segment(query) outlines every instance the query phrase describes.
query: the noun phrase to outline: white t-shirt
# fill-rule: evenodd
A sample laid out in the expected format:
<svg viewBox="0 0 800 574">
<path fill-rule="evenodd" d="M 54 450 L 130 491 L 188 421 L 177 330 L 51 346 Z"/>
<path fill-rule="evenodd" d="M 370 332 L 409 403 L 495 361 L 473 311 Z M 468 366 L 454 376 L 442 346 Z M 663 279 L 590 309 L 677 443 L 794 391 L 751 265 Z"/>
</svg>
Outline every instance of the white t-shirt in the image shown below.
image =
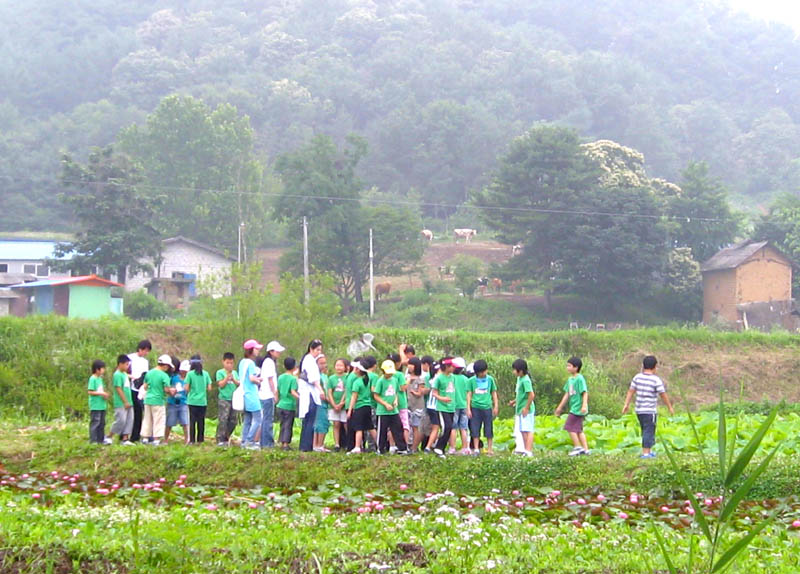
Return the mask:
<svg viewBox="0 0 800 574">
<path fill-rule="evenodd" d="M 131 379 L 134 381 L 149 371 L 149 362 L 147 358 L 138 355 L 138 353 L 133 353 L 128 355 L 130 361 Z M 138 391 L 139 385 L 132 385 L 131 387 L 134 391 Z"/>
<path fill-rule="evenodd" d="M 270 377 L 272 380 L 272 384 L 277 387 L 277 372 L 274 360 L 270 357 L 266 357 L 262 364 L 261 371 L 262 383 L 259 390 L 259 400 L 265 400 L 274 399 L 274 395 L 269 381 Z"/>
<path fill-rule="evenodd" d="M 308 383 L 298 377 L 298 392 L 300 396 L 298 406 L 298 417 L 303 418 L 308 411 L 310 399 L 317 405 L 321 405 L 321 398 L 315 389 L 316 385 L 320 385 L 321 377 L 316 358 L 309 354 L 305 356 L 301 365 L 301 373 L 305 371 Z"/>
</svg>

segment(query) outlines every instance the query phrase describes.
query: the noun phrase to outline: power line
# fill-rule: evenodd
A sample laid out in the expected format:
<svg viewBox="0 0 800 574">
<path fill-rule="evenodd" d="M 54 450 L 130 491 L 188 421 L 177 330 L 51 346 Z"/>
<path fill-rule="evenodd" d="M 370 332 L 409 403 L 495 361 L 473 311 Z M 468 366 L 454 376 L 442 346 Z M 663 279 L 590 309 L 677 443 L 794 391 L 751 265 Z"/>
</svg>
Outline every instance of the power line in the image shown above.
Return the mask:
<svg viewBox="0 0 800 574">
<path fill-rule="evenodd" d="M 480 205 L 421 202 L 391 198 L 371 197 L 367 198 L 297 194 L 248 190 L 230 190 L 160 185 L 155 184 L 137 183 L 135 187 L 143 189 L 217 194 L 222 195 L 242 195 L 268 197 L 282 197 L 296 199 L 358 203 L 365 202 L 399 206 L 420 207 L 436 209 L 462 209 L 479 211 L 484 210 L 517 213 L 534 213 L 550 215 L 595 216 L 624 217 L 639 219 L 660 220 L 711 223 L 717 223 L 726 221 L 720 218 L 700 217 L 689 215 L 647 214 L 620 212 L 537 208 L 531 207 L 513 207 L 494 205 Z M 57 181 L 50 180 L 55 186 L 62 183 L 83 184 L 107 184 L 107 181 L 62 180 Z M 0 174 L 4 178 L 21 181 L 43 181 L 4 175 Z"/>
</svg>

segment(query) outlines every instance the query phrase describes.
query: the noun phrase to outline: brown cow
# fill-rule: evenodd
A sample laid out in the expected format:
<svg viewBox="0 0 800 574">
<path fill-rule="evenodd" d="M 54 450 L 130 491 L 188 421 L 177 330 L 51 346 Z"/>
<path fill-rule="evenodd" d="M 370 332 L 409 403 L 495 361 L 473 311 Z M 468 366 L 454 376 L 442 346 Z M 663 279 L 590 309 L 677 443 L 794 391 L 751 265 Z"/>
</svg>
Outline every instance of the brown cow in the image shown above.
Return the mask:
<svg viewBox="0 0 800 574">
<path fill-rule="evenodd" d="M 503 283 L 501 279 L 496 277 L 491 280 L 494 290 L 499 293 L 502 289 Z"/>
<path fill-rule="evenodd" d="M 380 300 L 382 296 L 390 294 L 391 288 L 391 282 L 383 282 L 375 285 L 375 289 L 376 299 Z"/>
<path fill-rule="evenodd" d="M 433 232 L 432 231 L 427 229 L 423 229 L 420 234 L 429 242 L 433 240 L 434 236 Z"/>
</svg>

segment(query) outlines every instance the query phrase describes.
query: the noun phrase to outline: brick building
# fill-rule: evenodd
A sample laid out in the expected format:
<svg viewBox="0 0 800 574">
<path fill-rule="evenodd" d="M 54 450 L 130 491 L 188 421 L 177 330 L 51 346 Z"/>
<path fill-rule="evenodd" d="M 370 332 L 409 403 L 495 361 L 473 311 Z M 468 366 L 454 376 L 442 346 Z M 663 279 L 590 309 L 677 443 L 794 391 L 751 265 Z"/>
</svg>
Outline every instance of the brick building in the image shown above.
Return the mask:
<svg viewBox="0 0 800 574">
<path fill-rule="evenodd" d="M 741 329 L 762 328 L 778 325 L 791 329 L 796 328 L 792 296 L 792 262 L 779 250 L 767 242 L 744 241 L 721 250 L 701 266 L 703 277 L 703 322 L 707 324 L 721 322 Z"/>
</svg>

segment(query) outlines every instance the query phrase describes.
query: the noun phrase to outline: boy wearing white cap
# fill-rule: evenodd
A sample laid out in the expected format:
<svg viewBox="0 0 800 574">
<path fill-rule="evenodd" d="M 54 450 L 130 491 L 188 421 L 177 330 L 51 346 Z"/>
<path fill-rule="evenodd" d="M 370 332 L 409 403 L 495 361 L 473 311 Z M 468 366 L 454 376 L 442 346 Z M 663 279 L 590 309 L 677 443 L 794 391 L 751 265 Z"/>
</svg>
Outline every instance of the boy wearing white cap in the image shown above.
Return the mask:
<svg viewBox="0 0 800 574">
<path fill-rule="evenodd" d="M 165 397 L 171 381 L 167 372 L 171 367 L 173 361 L 169 355 L 164 354 L 159 357 L 156 366 L 145 375 L 143 388 L 146 393 L 144 401 L 144 408 L 141 434 L 144 442 L 149 438 L 150 444 L 159 445 L 165 433 L 166 401 Z"/>
<path fill-rule="evenodd" d="M 277 390 L 277 362 L 281 354 L 286 349 L 277 341 L 270 341 L 266 347 L 266 357 L 262 363 L 261 372 L 262 383 L 259 389 L 259 398 L 261 402 L 262 417 L 260 437 L 260 448 L 274 448 L 274 436 L 273 429 L 275 409 L 275 401 Z"/>
<path fill-rule="evenodd" d="M 166 422 L 164 438 L 164 442 L 169 442 L 169 438 L 173 427 L 177 425 L 181 426 L 183 430 L 184 442 L 188 442 L 189 432 L 189 410 L 187 404 L 187 394 L 185 386 L 185 378 L 191 367 L 189 360 L 184 360 L 178 364 L 177 372 L 174 372 L 170 378 L 170 382 L 167 399 L 166 414 Z"/>
</svg>

